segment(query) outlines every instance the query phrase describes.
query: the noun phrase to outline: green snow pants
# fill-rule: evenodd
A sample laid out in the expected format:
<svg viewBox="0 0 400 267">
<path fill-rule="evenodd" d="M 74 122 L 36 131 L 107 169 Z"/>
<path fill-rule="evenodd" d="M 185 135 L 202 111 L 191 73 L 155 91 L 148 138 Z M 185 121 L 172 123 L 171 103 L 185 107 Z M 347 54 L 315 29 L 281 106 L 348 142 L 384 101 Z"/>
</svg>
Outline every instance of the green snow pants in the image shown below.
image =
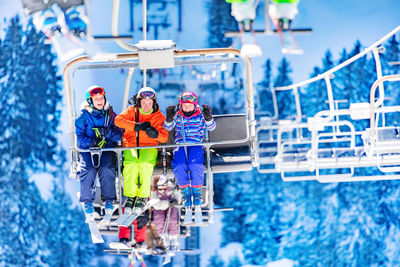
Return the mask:
<svg viewBox="0 0 400 267">
<path fill-rule="evenodd" d="M 124 183 L 124 195 L 128 197 L 132 198 L 137 196 L 141 198 L 147 198 L 150 196 L 151 182 L 154 167 L 156 163 L 158 151 L 159 150 L 152 148 L 148 149 L 140 149 L 138 158 L 137 154 L 137 150 L 124 150 L 124 167 L 123 171 Z"/>
</svg>

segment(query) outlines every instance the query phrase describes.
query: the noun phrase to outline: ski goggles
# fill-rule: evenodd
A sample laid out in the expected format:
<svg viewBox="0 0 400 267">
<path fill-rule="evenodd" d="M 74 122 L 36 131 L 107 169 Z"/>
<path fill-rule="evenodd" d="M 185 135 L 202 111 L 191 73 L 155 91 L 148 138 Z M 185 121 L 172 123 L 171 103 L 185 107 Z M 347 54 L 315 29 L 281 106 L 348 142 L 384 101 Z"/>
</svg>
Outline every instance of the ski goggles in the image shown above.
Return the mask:
<svg viewBox="0 0 400 267">
<path fill-rule="evenodd" d="M 155 99 L 156 95 L 154 92 L 150 91 L 145 91 L 140 93 L 140 98 L 144 98 Z"/>
<path fill-rule="evenodd" d="M 193 103 L 197 101 L 197 97 L 193 95 L 184 95 L 182 96 L 181 96 L 179 100 L 182 102 L 188 102 Z"/>
<path fill-rule="evenodd" d="M 91 90 L 90 91 L 90 96 L 92 97 L 97 94 L 100 94 L 105 95 L 105 92 L 103 88 L 99 87 L 95 88 Z"/>
</svg>

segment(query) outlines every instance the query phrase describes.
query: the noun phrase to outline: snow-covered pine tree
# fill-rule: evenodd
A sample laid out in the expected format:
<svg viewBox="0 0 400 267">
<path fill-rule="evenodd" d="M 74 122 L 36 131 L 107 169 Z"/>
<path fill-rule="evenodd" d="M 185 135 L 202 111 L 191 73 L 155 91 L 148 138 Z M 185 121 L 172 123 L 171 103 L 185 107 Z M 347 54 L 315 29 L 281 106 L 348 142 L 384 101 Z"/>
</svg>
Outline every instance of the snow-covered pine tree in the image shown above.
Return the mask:
<svg viewBox="0 0 400 267">
<path fill-rule="evenodd" d="M 0 240 L 0 246 L 3 250 L 0 257 L 0 265 L 25 266 L 45 266 L 44 256 L 48 254 L 48 249 L 45 243 L 41 242 L 43 236 L 47 234 L 44 221 L 45 211 L 43 202 L 35 184 L 29 181 L 28 173 L 34 170 L 34 166 L 43 159 L 34 159 L 33 149 L 38 149 L 38 144 L 32 144 L 37 141 L 42 149 L 46 149 L 46 139 L 40 139 L 41 135 L 28 139 L 26 133 L 33 130 L 28 126 L 28 122 L 31 118 L 30 114 L 37 111 L 30 108 L 30 103 L 25 96 L 29 94 L 29 90 L 34 90 L 33 85 L 26 83 L 25 77 L 29 75 L 26 71 L 27 60 L 25 58 L 25 42 L 28 37 L 23 30 L 18 17 L 14 17 L 10 22 L 0 53 L 4 55 L 6 60 L 6 66 L 2 82 L 0 84 L 0 114 L 2 118 L 0 125 L 3 129 L 0 134 L 1 146 L 0 162 L 1 166 L 0 181 L 0 209 L 2 213 L 0 224 L 1 231 Z M 28 57 L 34 61 L 35 53 Z M 36 120 L 37 124 L 42 122 Z"/>
<path fill-rule="evenodd" d="M 91 244 L 90 239 L 90 233 L 88 228 L 84 221 L 84 217 L 80 207 L 74 207 L 70 196 L 60 184 L 65 184 L 62 180 L 53 182 L 53 188 L 50 199 L 47 202 L 47 212 L 46 216 L 47 226 L 47 230 L 49 234 L 44 237 L 51 253 L 48 255 L 47 260 L 50 266 L 87 266 L 95 257 L 103 254 L 104 246 Z"/>
<path fill-rule="evenodd" d="M 226 207 L 231 207 L 235 210 L 228 212 L 224 213 L 224 216 L 222 220 L 224 225 L 222 237 L 221 246 L 224 246 L 232 242 L 243 242 L 244 231 L 246 231 L 243 226 L 246 218 L 246 214 L 249 210 L 246 210 L 247 206 L 250 203 L 247 198 L 251 196 L 245 188 L 249 183 L 247 182 L 251 180 L 251 173 L 247 172 L 240 172 L 236 173 L 232 173 L 226 183 L 225 187 L 223 191 L 223 202 Z"/>
<path fill-rule="evenodd" d="M 217 252 L 215 252 L 209 259 L 208 265 L 206 266 L 213 267 L 222 267 L 224 266 L 224 262 L 221 258 Z"/>
<path fill-rule="evenodd" d="M 239 267 L 243 266 L 243 265 L 237 253 L 237 251 L 230 259 L 229 257 L 229 261 L 227 267 Z"/>
<path fill-rule="evenodd" d="M 41 32 L 37 32 L 32 22 L 28 22 L 26 33 L 26 40 L 24 43 L 24 56 L 21 63 L 25 68 L 25 72 L 24 81 L 26 86 L 21 95 L 21 101 L 25 102 L 26 109 L 29 114 L 29 118 L 24 126 L 31 130 L 22 133 L 25 139 L 31 141 L 29 144 L 32 161 L 30 163 L 32 168 L 37 168 L 36 164 L 41 163 L 43 169 L 47 169 L 46 163 L 54 166 L 55 163 L 62 165 L 65 162 L 59 162 L 60 154 L 65 155 L 58 145 L 56 134 L 60 119 L 61 111 L 59 105 L 62 99 L 60 92 L 62 89 L 59 83 L 60 78 L 57 74 L 57 67 L 55 63 L 56 56 L 51 51 L 51 46 L 44 43 L 44 37 Z"/>
<path fill-rule="evenodd" d="M 278 91 L 276 94 L 278 104 L 279 118 L 284 119 L 293 118 L 296 114 L 295 104 L 295 100 L 292 90 L 288 91 Z M 277 87 L 289 85 L 293 82 L 290 77 L 290 73 L 292 72 L 289 61 L 284 57 L 280 62 L 277 69 L 277 75 L 274 81 L 274 87 Z"/>
<path fill-rule="evenodd" d="M 306 87 L 301 89 L 301 103 L 302 113 L 309 117 L 313 117 L 318 111 L 325 110 L 329 109 L 328 102 L 328 96 L 326 88 L 326 83 L 324 79 L 311 83 Z M 315 77 L 325 72 L 334 67 L 334 64 L 330 50 L 327 50 L 323 59 L 322 60 L 322 67 L 315 67 L 310 77 L 311 78 Z M 331 79 L 332 88 L 334 85 L 334 80 Z"/>
<path fill-rule="evenodd" d="M 395 35 L 388 41 L 388 43 L 384 45 L 385 49 L 384 53 L 380 55 L 383 71 L 383 75 L 387 75 L 396 74 L 400 73 L 400 44 Z M 385 95 L 389 97 L 387 101 L 387 105 L 400 105 L 400 82 L 384 82 L 385 91 Z M 393 113 L 389 113 L 386 117 L 392 124 L 396 125 L 400 125 L 400 114 L 397 112 Z"/>
<path fill-rule="evenodd" d="M 384 45 L 385 50 L 383 54 L 381 54 L 382 65 L 383 69 L 383 75 L 396 74 L 398 74 L 400 70 L 400 64 L 392 64 L 395 63 L 400 63 L 400 46 L 399 42 L 396 38 L 396 35 L 392 35 L 394 36 Z"/>
<path fill-rule="evenodd" d="M 351 74 L 349 70 L 349 68 L 342 68 L 342 69 L 335 72 L 335 80 L 337 84 L 337 90 L 333 91 L 334 99 L 350 101 L 350 91 L 352 87 L 351 80 Z M 347 52 L 345 48 L 344 47 L 342 51 L 340 54 L 340 58 L 337 64 L 339 64 L 345 61 L 351 57 Z"/>
<path fill-rule="evenodd" d="M 256 88 L 257 90 L 256 102 L 258 110 L 262 112 L 266 112 L 271 115 L 274 115 L 273 104 L 272 96 L 271 92 L 272 70 L 272 63 L 270 59 L 267 59 L 263 67 L 264 68 L 264 72 L 263 79 L 258 83 Z"/>
<path fill-rule="evenodd" d="M 208 32 L 208 36 L 207 43 L 208 47 L 212 48 L 229 47 L 232 43 L 232 39 L 225 36 L 225 32 L 228 31 L 237 30 L 238 28 L 236 20 L 230 15 L 231 11 L 230 9 L 231 5 L 227 3 L 223 0 L 211 0 L 207 3 L 208 15 L 209 13 Z"/>
</svg>

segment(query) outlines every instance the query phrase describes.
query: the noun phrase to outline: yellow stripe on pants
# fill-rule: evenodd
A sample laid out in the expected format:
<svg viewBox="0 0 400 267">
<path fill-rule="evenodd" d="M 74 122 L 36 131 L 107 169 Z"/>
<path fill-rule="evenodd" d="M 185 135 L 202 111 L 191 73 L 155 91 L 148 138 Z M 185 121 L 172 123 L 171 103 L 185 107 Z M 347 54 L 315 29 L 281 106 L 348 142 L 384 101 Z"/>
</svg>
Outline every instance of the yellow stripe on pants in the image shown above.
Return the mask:
<svg viewBox="0 0 400 267">
<path fill-rule="evenodd" d="M 148 149 L 140 149 L 139 156 L 138 160 L 137 154 L 137 150 L 124 150 L 124 168 L 123 172 L 124 180 L 124 195 L 132 198 L 137 196 L 141 198 L 148 198 L 150 195 L 151 183 L 151 179 L 153 172 L 154 167 L 156 163 L 157 158 L 158 150 L 154 148 Z M 140 188 L 138 187 L 140 182 Z"/>
</svg>

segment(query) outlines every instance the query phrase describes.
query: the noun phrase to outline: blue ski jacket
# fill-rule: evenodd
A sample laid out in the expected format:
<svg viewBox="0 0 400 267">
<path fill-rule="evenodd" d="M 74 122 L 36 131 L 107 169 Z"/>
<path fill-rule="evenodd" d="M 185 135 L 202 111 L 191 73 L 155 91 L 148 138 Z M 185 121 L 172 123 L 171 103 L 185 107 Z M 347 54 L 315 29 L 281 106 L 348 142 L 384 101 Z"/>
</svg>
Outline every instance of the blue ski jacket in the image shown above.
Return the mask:
<svg viewBox="0 0 400 267">
<path fill-rule="evenodd" d="M 82 103 L 82 114 L 76 119 L 75 123 L 78 147 L 78 148 L 83 149 L 87 149 L 96 144 L 96 137 L 95 132 L 91 129 L 96 128 L 107 128 L 107 132 L 105 138 L 106 143 L 103 148 L 108 148 L 117 146 L 117 142 L 121 140 L 123 135 L 123 131 L 119 128 L 114 125 L 114 121 L 116 114 L 112 110 L 107 101 L 103 110 L 103 111 L 98 110 L 91 107 L 86 103 Z M 111 111 L 108 125 L 105 125 L 106 114 Z"/>
</svg>

